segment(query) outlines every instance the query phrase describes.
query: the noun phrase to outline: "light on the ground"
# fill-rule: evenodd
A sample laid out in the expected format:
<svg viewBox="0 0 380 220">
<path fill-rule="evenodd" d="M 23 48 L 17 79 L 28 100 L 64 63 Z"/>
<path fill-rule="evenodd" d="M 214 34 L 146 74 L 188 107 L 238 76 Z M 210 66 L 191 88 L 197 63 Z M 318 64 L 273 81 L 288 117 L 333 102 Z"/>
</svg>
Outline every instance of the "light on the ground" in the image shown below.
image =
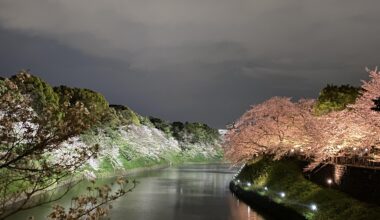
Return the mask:
<svg viewBox="0 0 380 220">
<path fill-rule="evenodd" d="M 312 211 L 317 211 L 317 209 L 318 209 L 316 204 L 312 204 L 311 203 L 310 208 Z"/>
<path fill-rule="evenodd" d="M 328 180 L 327 178 L 327 182 L 330 186 L 333 182 L 331 178 L 330 177 Z"/>
</svg>

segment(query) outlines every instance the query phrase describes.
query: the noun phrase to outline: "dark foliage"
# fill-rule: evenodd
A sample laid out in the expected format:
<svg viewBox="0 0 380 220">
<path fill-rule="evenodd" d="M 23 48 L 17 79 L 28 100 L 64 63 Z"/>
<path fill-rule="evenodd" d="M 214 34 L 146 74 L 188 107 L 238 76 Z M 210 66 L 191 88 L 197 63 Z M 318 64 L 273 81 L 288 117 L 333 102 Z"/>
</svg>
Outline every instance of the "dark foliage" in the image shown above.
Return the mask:
<svg viewBox="0 0 380 220">
<path fill-rule="evenodd" d="M 179 122 L 175 122 L 171 123 L 167 121 L 157 118 L 153 117 L 149 117 L 150 121 L 156 128 L 161 130 L 167 134 L 172 136 L 181 142 L 194 143 L 211 143 L 219 138 L 219 134 L 217 129 L 212 128 L 205 124 L 196 122 L 194 123 L 184 122 L 186 123 Z"/>
<path fill-rule="evenodd" d="M 345 109 L 347 105 L 352 104 L 353 104 L 358 96 L 359 96 L 361 89 L 359 88 L 348 85 L 343 85 L 339 86 L 333 85 L 328 85 L 324 88 L 323 88 L 319 95 L 315 108 L 316 113 L 320 115 L 328 113 L 332 111 L 339 111 Z"/>
<path fill-rule="evenodd" d="M 374 100 L 373 101 L 375 105 L 372 109 L 372 110 L 376 111 L 380 111 L 380 97 Z"/>
</svg>

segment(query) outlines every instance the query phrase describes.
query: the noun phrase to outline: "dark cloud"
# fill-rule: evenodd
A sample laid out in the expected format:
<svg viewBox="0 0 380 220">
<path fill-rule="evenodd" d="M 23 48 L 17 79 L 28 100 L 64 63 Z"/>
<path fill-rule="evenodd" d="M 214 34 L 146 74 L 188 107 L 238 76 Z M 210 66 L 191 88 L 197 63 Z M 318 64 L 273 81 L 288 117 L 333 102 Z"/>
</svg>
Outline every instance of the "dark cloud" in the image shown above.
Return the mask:
<svg viewBox="0 0 380 220">
<path fill-rule="evenodd" d="M 154 115 L 171 120 L 203 121 L 220 128 L 226 123 L 235 119 L 251 104 L 258 103 L 272 96 L 315 97 L 321 88 L 328 83 L 360 85 L 360 79 L 366 78 L 364 67 L 377 65 L 380 57 L 377 52 L 380 16 L 377 11 L 380 2 L 376 0 L 342 0 L 320 1 L 288 0 L 145 0 L 107 0 L 50 1 L 46 0 L 0 0 L 0 73 L 10 75 L 22 68 L 28 68 L 54 85 L 65 84 L 70 86 L 85 87 L 101 92 L 113 103 L 126 104 L 145 115 Z"/>
</svg>

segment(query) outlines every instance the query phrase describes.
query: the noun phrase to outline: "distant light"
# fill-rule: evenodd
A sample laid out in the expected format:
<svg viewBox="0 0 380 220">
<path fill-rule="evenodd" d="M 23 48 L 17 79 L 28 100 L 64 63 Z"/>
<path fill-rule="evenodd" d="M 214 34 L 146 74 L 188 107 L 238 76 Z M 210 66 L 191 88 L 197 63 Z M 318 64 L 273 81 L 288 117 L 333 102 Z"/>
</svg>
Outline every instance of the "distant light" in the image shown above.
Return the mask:
<svg viewBox="0 0 380 220">
<path fill-rule="evenodd" d="M 283 192 L 280 192 L 279 195 L 283 198 L 287 195 Z"/>
<path fill-rule="evenodd" d="M 264 189 L 266 191 L 268 191 L 268 187 L 265 186 Z"/>
<path fill-rule="evenodd" d="M 316 204 L 312 204 L 311 203 L 310 208 L 312 211 L 317 211 L 318 209 Z"/>
<path fill-rule="evenodd" d="M 252 184 L 248 182 L 247 185 L 248 186 L 250 187 L 251 185 Z"/>
<path fill-rule="evenodd" d="M 327 182 L 330 186 L 333 182 L 331 178 L 330 177 L 328 180 L 327 178 Z"/>
</svg>

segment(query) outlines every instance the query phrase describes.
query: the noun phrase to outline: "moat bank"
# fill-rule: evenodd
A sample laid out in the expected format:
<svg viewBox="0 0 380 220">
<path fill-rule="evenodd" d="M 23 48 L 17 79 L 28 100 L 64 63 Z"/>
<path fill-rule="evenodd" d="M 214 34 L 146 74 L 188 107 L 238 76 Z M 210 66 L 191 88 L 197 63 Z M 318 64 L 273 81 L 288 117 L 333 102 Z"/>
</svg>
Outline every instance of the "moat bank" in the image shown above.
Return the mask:
<svg viewBox="0 0 380 220">
<path fill-rule="evenodd" d="M 337 190 L 318 185 L 305 178 L 302 170 L 304 163 L 293 159 L 286 159 L 278 161 L 273 161 L 268 158 L 263 158 L 252 162 L 245 166 L 234 180 L 234 184 L 238 185 L 242 190 L 248 192 L 252 191 L 257 195 L 268 198 L 281 206 L 289 208 L 306 218 L 312 220 L 317 219 L 346 220 L 350 219 L 355 220 L 371 220 L 380 219 L 380 207 L 376 205 L 365 203 Z"/>
</svg>

